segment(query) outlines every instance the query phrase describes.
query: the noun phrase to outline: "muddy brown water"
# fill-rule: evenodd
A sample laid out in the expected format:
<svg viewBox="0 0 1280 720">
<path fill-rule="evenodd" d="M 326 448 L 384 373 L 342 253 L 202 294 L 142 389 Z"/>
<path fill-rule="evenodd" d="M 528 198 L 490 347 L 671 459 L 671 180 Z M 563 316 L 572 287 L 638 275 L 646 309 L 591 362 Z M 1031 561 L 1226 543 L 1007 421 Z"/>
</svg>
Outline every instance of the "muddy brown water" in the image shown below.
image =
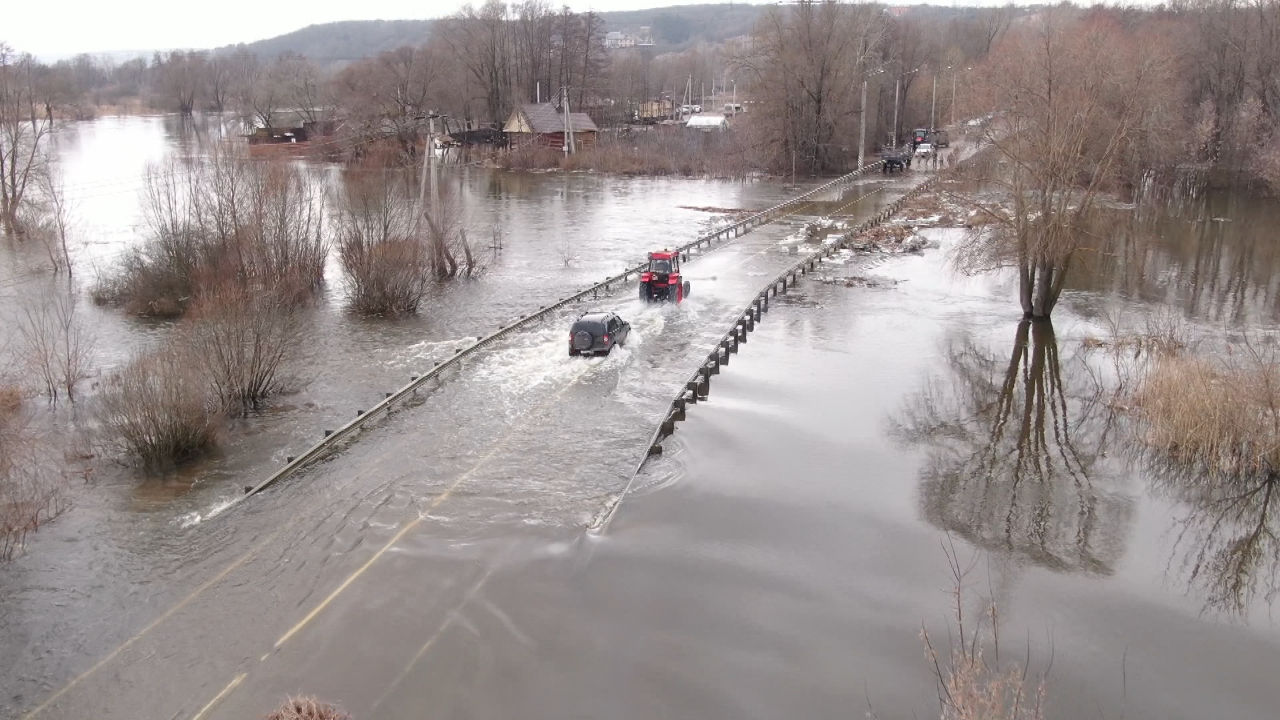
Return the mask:
<svg viewBox="0 0 1280 720">
<path fill-rule="evenodd" d="M 246 420 L 217 457 L 166 481 L 141 483 L 125 474 L 78 494 L 81 506 L 38 534 L 28 555 L 0 570 L 0 707 L 5 717 L 256 718 L 290 692 L 320 693 L 362 718 L 575 717 L 927 717 L 938 710 L 918 633 L 922 622 L 936 639 L 946 637 L 950 578 L 942 546 L 948 536 L 974 568 L 965 580 L 970 603 L 995 595 L 1008 651 L 1052 672 L 1049 698 L 1056 717 L 1270 718 L 1280 701 L 1270 677 L 1280 646 L 1264 591 L 1224 605 L 1215 578 L 1185 572 L 1189 555 L 1232 547 L 1233 534 L 1215 522 L 1215 499 L 1128 461 L 1092 388 L 1106 367 L 1080 343 L 1114 321 L 1140 327 L 1145 316 L 1173 306 L 1198 332 L 1219 337 L 1249 321 L 1270 324 L 1270 274 L 1238 260 L 1275 211 L 1272 203 L 1208 198 L 1162 218 L 1168 238 L 1078 275 L 1051 328 L 1019 325 L 1008 277 L 957 278 L 945 264 L 946 232 L 920 257 L 848 257 L 779 303 L 712 385 L 712 401 L 695 407 L 660 460 L 631 477 L 646 440 L 674 392 L 763 282 L 794 260 L 803 218 L 758 231 L 689 264 L 694 293 L 682 306 L 643 306 L 627 291 L 605 301 L 633 322 L 635 339 L 611 357 L 568 363 L 561 321 L 532 330 L 479 357 L 339 455 L 230 512 L 216 513 L 247 476 L 257 477 L 335 420 L 474 331 L 510 319 L 564 283 L 577 287 L 632 261 L 659 238 L 696 235 L 708 216 L 675 206 L 754 207 L 783 196 L 780 186 L 459 172 L 480 221 L 509 229 L 502 259 L 482 281 L 445 288 L 422 319 L 400 323 L 355 322 L 333 300 L 318 312 L 309 383 L 277 412 Z M 167 120 L 102 120 L 86 133 L 134 132 L 159 157 L 188 141 Z M 103 328 L 122 328 L 118 355 L 166 330 L 98 310 Z M 577 268 L 546 257 L 561 228 L 584 246 Z M 861 217 L 902 192 L 897 181 L 845 211 Z M 831 213 L 877 186 L 868 184 L 809 212 Z M 1001 393 L 1010 371 L 1047 391 Z M 1261 590 L 1276 583 L 1264 561 L 1247 576 Z M 1236 219 L 1199 227 L 1191 216 L 1220 213 L 1216 202 Z M 600 532 L 588 531 L 629 486 L 630 491 Z M 1259 506 L 1253 519 L 1275 529 L 1269 506 Z M 846 288 L 842 276 L 884 281 Z M 1224 258 L 1203 257 L 1209 241 Z M 107 152 L 90 140 L 81 152 Z"/>
</svg>

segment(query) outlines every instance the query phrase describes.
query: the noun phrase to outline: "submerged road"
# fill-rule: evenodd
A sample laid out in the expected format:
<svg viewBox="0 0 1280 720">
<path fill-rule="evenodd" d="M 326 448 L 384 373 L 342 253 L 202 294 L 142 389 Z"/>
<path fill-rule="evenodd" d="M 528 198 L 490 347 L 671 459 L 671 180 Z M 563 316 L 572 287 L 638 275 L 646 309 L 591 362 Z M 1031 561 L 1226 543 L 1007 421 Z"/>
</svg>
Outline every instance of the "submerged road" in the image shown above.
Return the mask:
<svg viewBox="0 0 1280 720">
<path fill-rule="evenodd" d="M 566 327 L 579 308 L 482 354 L 423 396 L 421 402 L 390 417 L 343 452 L 190 533 L 184 562 L 170 569 L 163 587 L 138 587 L 116 627 L 69 628 L 85 649 L 77 658 L 49 658 L 30 646 L 15 660 L 23 675 L 6 681 L 6 696 L 19 718 L 191 719 L 258 717 L 290 693 L 314 693 L 340 703 L 357 718 L 423 717 L 431 702 L 410 692 L 439 638 L 450 629 L 474 630 L 471 603 L 520 640 L 521 628 L 506 621 L 504 610 L 483 600 L 483 589 L 497 571 L 589 541 L 582 531 L 625 486 L 671 396 L 764 283 L 807 251 L 801 242 L 803 222 L 813 217 L 797 215 L 694 258 L 684 269 L 692 283 L 691 299 L 680 305 L 645 305 L 630 286 L 593 306 L 617 311 L 634 326 L 628 345 L 605 358 L 568 358 Z M 919 172 L 884 184 L 871 180 L 847 187 L 845 196 L 807 208 L 817 216 L 839 211 L 856 223 L 926 176 Z M 448 716 L 474 716 L 459 706 Z"/>
</svg>

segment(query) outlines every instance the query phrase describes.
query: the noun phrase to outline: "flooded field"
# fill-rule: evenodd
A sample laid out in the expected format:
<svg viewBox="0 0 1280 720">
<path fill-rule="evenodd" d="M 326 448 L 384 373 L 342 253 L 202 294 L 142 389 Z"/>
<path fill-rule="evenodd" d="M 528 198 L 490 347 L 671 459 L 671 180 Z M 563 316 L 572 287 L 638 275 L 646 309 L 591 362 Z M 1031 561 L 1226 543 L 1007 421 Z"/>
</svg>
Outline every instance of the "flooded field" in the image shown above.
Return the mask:
<svg viewBox="0 0 1280 720">
<path fill-rule="evenodd" d="M 686 242 L 732 209 L 768 206 L 788 194 L 781 184 L 514 174 L 459 167 L 445 173 L 462 190 L 477 236 L 502 239 L 483 278 L 441 286 L 415 320 L 362 321 L 344 313 L 336 267 L 312 323 L 298 388 L 265 414 L 240 420 L 215 457 L 148 480 L 120 466 L 74 492 L 77 508 L 34 536 L 27 555 L 0 569 L 0 716 L 23 718 L 256 718 L 288 693 L 317 693 L 363 718 L 476 717 L 928 717 L 938 712 L 935 685 L 918 632 L 947 637 L 952 581 L 944 545 L 964 561 L 966 602 L 998 601 L 1003 644 L 1036 672 L 1049 668 L 1050 717 L 1273 718 L 1280 696 L 1268 676 L 1280 657 L 1280 633 L 1271 621 L 1277 550 L 1269 487 L 1247 493 L 1250 523 L 1225 522 L 1222 501 L 1135 461 L 1106 394 L 1115 366 L 1094 340 L 1171 315 L 1208 343 L 1275 326 L 1278 260 L 1264 233 L 1278 217 L 1274 202 L 1217 194 L 1118 228 L 1120 250 L 1080 267 L 1051 324 L 1019 323 L 1012 277 L 957 277 L 947 261 L 958 231 L 932 231 L 921 255 L 847 255 L 776 304 L 657 459 L 633 473 L 670 398 L 763 284 L 807 250 L 802 225 L 822 214 L 866 218 L 925 175 L 872 180 L 690 261 L 691 298 L 678 306 L 642 304 L 631 287 L 599 302 L 633 323 L 632 341 L 608 357 L 569 360 L 563 338 L 570 311 L 477 357 L 339 454 L 230 511 L 220 512 L 250 483 L 462 342 L 635 262 L 650 248 Z M 85 226 L 78 267 L 106 264 L 141 233 L 134 186 L 147 160 L 193 150 L 193 139 L 161 117 L 99 120 L 62 139 L 69 186 L 80 188 Z M 168 327 L 92 306 L 104 369 L 146 342 L 162 342 Z M 23 250 L 5 248 L 0 309 L 7 323 L 48 276 L 23 271 Z M 587 530 L 631 487 L 602 533 Z"/>
</svg>

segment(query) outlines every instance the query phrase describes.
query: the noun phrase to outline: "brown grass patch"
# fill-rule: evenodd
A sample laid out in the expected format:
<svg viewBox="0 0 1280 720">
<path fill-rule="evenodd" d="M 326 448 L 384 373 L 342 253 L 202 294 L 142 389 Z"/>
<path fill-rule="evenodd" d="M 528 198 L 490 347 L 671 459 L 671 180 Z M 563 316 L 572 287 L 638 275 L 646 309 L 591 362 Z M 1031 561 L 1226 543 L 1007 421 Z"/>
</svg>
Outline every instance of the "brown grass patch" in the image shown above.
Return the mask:
<svg viewBox="0 0 1280 720">
<path fill-rule="evenodd" d="M 21 410 L 23 402 L 23 397 L 20 389 L 16 386 L 0 386 L 0 423 L 4 422 Z"/>
<path fill-rule="evenodd" d="M 288 697 L 280 707 L 264 716 L 264 720 L 351 720 L 349 714 L 334 706 L 311 697 Z"/>
<path fill-rule="evenodd" d="M 560 149 L 537 146 L 519 147 L 498 157 L 497 164 L 501 167 L 517 170 L 554 169 L 636 175 L 705 177 L 741 179 L 754 173 L 754 165 L 749 149 L 738 136 L 730 132 L 703 133 L 675 127 L 622 134 L 610 134 L 566 157 Z"/>
<path fill-rule="evenodd" d="M 1139 435 L 1142 444 L 1165 460 L 1198 468 L 1212 475 L 1234 476 L 1275 473 L 1280 464 L 1280 372 L 1274 348 L 1261 349 L 1248 343 L 1243 349 L 1233 348 L 1221 358 L 1169 356 L 1159 358 L 1134 394 L 1134 404 L 1145 427 Z"/>
</svg>

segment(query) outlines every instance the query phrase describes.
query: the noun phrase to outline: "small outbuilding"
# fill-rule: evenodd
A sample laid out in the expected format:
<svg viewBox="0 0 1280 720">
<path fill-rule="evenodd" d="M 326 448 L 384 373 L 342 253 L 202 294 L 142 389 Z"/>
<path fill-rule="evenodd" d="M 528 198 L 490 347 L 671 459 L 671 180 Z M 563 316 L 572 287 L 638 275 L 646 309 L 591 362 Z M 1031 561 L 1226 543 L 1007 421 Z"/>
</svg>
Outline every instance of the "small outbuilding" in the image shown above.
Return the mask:
<svg viewBox="0 0 1280 720">
<path fill-rule="evenodd" d="M 512 112 L 503 129 L 513 145 L 537 144 L 557 148 L 563 147 L 566 142 L 566 116 L 560 107 L 552 103 L 541 104 L 522 104 Z M 586 113 L 569 112 L 568 126 L 571 130 L 575 144 L 580 147 L 592 144 L 598 133 L 598 128 Z"/>
<path fill-rule="evenodd" d="M 699 130 L 707 132 L 714 131 L 722 131 L 728 129 L 728 121 L 724 115 L 708 114 L 697 114 L 690 117 L 685 126 L 686 128 Z"/>
</svg>

